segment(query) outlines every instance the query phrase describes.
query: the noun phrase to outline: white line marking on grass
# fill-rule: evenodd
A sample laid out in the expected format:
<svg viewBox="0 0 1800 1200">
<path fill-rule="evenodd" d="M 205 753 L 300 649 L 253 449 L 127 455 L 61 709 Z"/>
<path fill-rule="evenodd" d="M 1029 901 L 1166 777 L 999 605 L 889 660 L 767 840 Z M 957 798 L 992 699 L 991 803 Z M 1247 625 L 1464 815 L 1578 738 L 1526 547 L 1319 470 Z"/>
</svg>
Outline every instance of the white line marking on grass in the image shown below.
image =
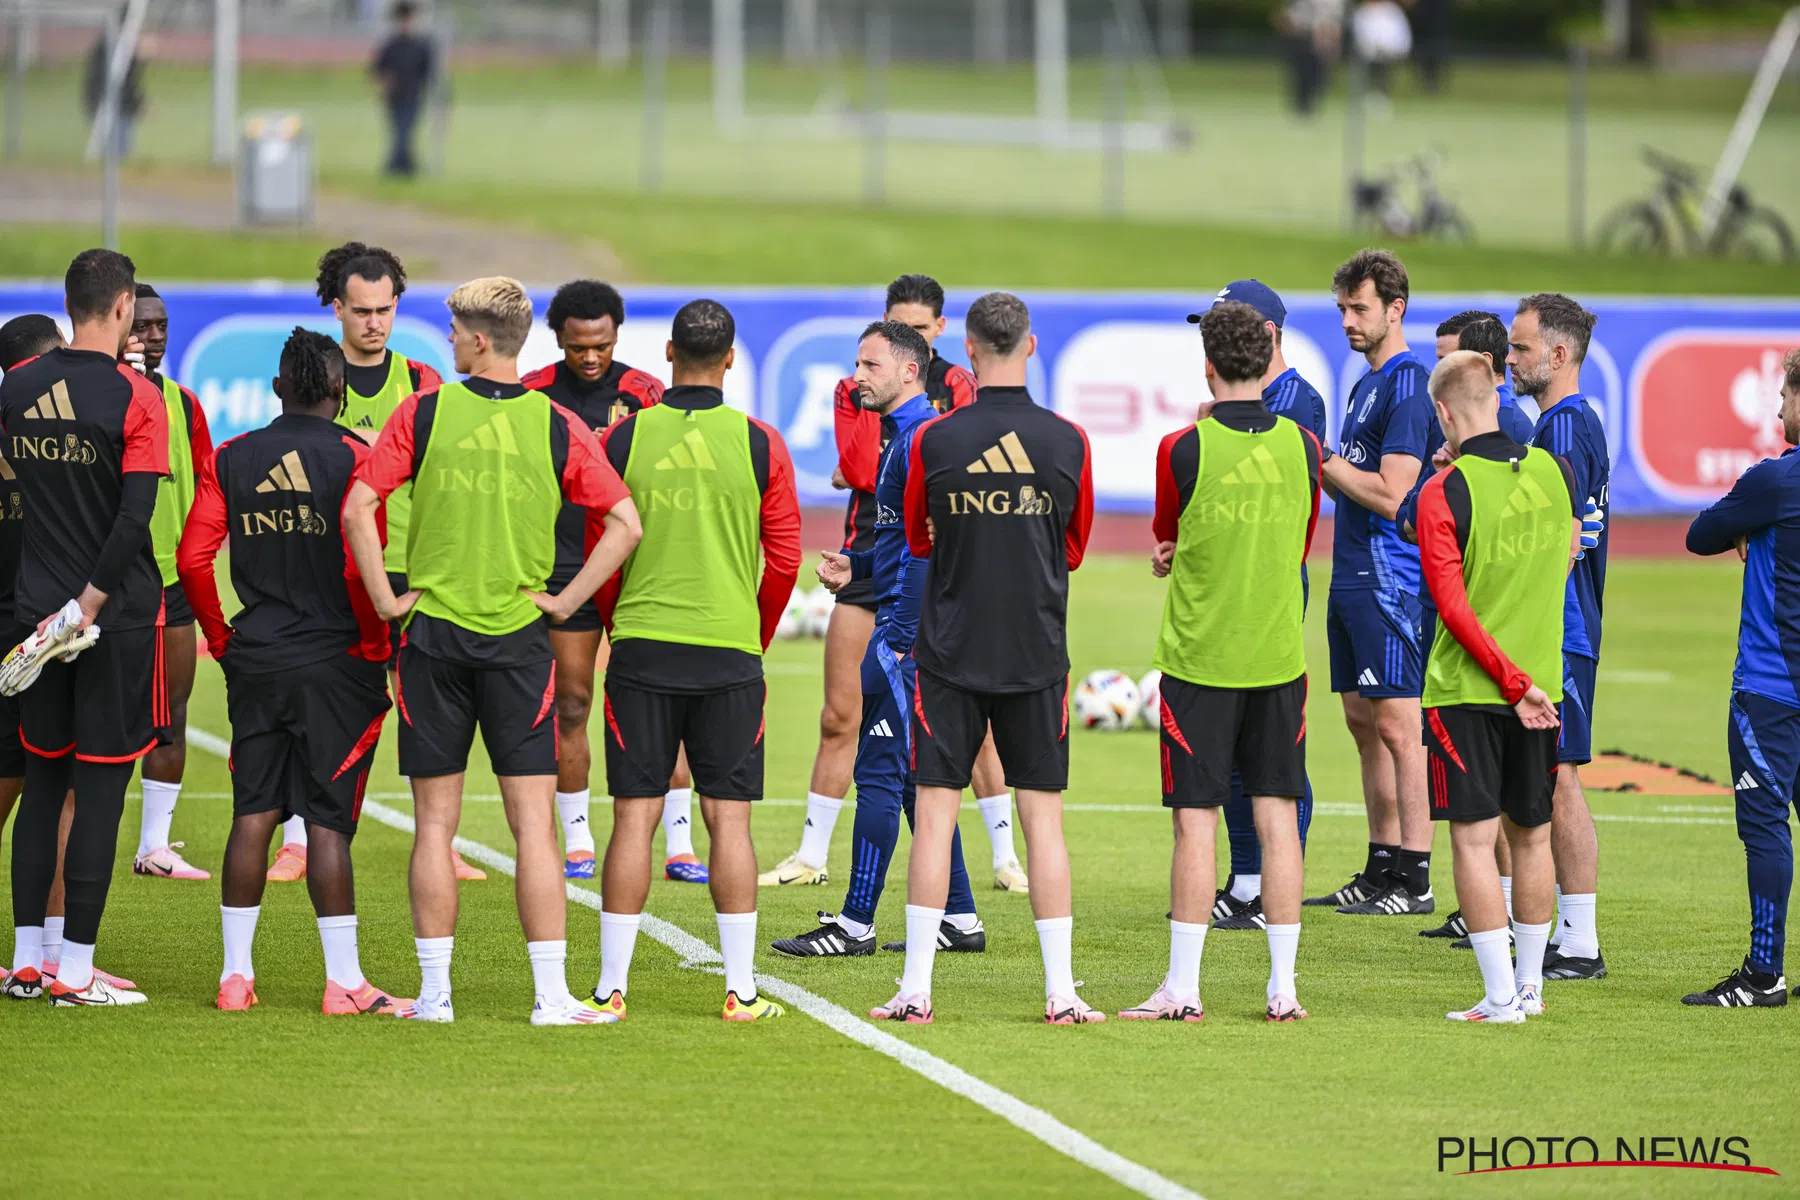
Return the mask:
<svg viewBox="0 0 1800 1200">
<path fill-rule="evenodd" d="M 1152 1200 L 1204 1200 L 1199 1194 L 1110 1150 L 1047 1113 L 949 1063 L 882 1030 L 819 995 L 773 976 L 757 973 L 758 986 L 861 1045 L 889 1057 L 940 1086 L 983 1107 L 1057 1151 Z M 718 950 L 673 924 L 645 912 L 640 930 L 679 955 L 683 966 L 708 967 L 723 962 Z M 484 844 L 457 836 L 453 845 L 463 856 L 511 876 L 516 873 L 515 859 Z M 416 828 L 412 816 L 367 798 L 362 813 L 396 830 L 411 833 Z M 223 757 L 230 751 L 227 741 L 189 726 L 188 743 Z M 598 912 L 602 904 L 598 892 L 566 884 L 568 899 Z"/>
</svg>

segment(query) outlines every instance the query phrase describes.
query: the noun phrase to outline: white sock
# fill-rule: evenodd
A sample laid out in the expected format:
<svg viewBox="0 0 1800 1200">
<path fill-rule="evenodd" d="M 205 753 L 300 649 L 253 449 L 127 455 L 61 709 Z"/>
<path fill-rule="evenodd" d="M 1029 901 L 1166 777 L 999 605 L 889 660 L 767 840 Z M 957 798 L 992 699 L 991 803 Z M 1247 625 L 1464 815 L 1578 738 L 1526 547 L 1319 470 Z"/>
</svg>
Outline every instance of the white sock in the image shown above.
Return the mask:
<svg viewBox="0 0 1800 1200">
<path fill-rule="evenodd" d="M 284 846 L 295 845 L 305 849 L 308 845 L 308 836 L 306 824 L 304 817 L 295 816 L 283 823 L 283 840 Z"/>
<path fill-rule="evenodd" d="M 637 937 L 642 918 L 640 914 L 617 914 L 604 912 L 600 915 L 601 970 L 595 994 L 604 1002 L 615 992 L 628 993 L 628 979 Z"/>
<path fill-rule="evenodd" d="M 847 801 L 809 791 L 807 798 L 807 813 L 798 858 L 813 868 L 824 867 L 828 860 L 830 845 L 838 816 Z"/>
<path fill-rule="evenodd" d="M 970 933 L 981 927 L 980 919 L 977 913 L 953 914 L 946 914 L 944 919 L 951 927 L 962 933 Z"/>
<path fill-rule="evenodd" d="M 669 789 L 665 796 L 662 819 L 662 824 L 665 836 L 665 858 L 693 854 L 691 812 L 692 788 Z"/>
<path fill-rule="evenodd" d="M 565 853 L 583 851 L 592 854 L 596 848 L 589 820 L 591 792 L 586 788 L 573 792 L 555 792 L 555 800 L 564 836 Z"/>
<path fill-rule="evenodd" d="M 991 842 L 993 855 L 993 865 L 996 869 L 1016 859 L 1012 813 L 1012 797 L 1009 791 L 993 796 L 978 799 L 977 803 Z"/>
<path fill-rule="evenodd" d="M 1556 907 L 1555 914 L 1553 918 L 1553 930 L 1560 930 L 1562 923 L 1562 917 L 1563 895 L 1560 885 L 1557 885 L 1555 890 L 1556 902 Z"/>
<path fill-rule="evenodd" d="M 557 1007 L 573 999 L 566 981 L 566 940 L 527 942 L 527 949 L 533 976 L 536 999 L 548 1007 Z"/>
<path fill-rule="evenodd" d="M 169 845 L 172 820 L 182 786 L 180 783 L 168 783 L 145 778 L 141 781 L 143 797 L 139 844 L 137 854 L 142 855 Z"/>
<path fill-rule="evenodd" d="M 1184 999 L 1198 996 L 1199 977 L 1204 943 L 1208 928 L 1207 924 L 1192 924 L 1171 920 L 1170 966 L 1165 981 L 1165 988 L 1174 995 Z"/>
<path fill-rule="evenodd" d="M 1472 932 L 1469 936 L 1483 979 L 1488 1003 L 1493 1007 L 1503 1007 L 1511 1003 L 1516 995 L 1516 986 L 1509 948 L 1508 932 L 1504 927 L 1496 930 Z"/>
<path fill-rule="evenodd" d="M 1295 965 L 1301 928 L 1299 923 L 1288 925 L 1265 925 L 1271 960 L 1271 973 L 1267 987 L 1267 997 L 1272 1000 L 1276 995 L 1283 995 L 1297 1000 L 1295 977 Z"/>
<path fill-rule="evenodd" d="M 221 984 L 233 975 L 241 975 L 247 980 L 254 979 L 252 949 L 261 905 L 249 907 L 221 906 L 224 953 L 224 964 L 220 979 Z"/>
<path fill-rule="evenodd" d="M 1501 875 L 1500 880 L 1507 916 L 1510 923 L 1513 919 L 1512 892 L 1513 879 L 1509 876 Z"/>
<path fill-rule="evenodd" d="M 1543 964 L 1545 949 L 1552 926 L 1548 923 L 1530 925 L 1513 921 L 1512 929 L 1516 945 L 1516 981 L 1519 986 L 1531 985 L 1541 989 L 1543 981 Z"/>
<path fill-rule="evenodd" d="M 327 980 L 349 991 L 355 991 L 363 987 L 366 980 L 360 967 L 357 930 L 358 920 L 355 914 L 318 918 L 317 923 L 323 949 Z"/>
<path fill-rule="evenodd" d="M 42 961 L 44 965 L 51 966 L 60 963 L 62 949 L 65 918 L 61 916 L 48 916 L 45 920 L 42 933 Z"/>
<path fill-rule="evenodd" d="M 34 927 L 15 927 L 15 947 L 10 970 L 15 972 L 28 967 L 39 971 L 43 963 L 43 942 L 45 930 L 43 926 Z"/>
<path fill-rule="evenodd" d="M 754 973 L 754 960 L 757 920 L 757 913 L 753 910 L 747 913 L 716 913 L 727 991 L 735 992 L 742 1003 L 751 1000 L 757 995 Z"/>
<path fill-rule="evenodd" d="M 836 924 L 845 932 L 855 938 L 866 938 L 872 933 L 874 926 L 855 921 L 840 913 L 835 919 Z"/>
<path fill-rule="evenodd" d="M 943 908 L 930 908 L 908 904 L 905 909 L 906 943 L 904 971 L 900 988 L 901 994 L 909 996 L 929 996 L 939 927 L 944 915 Z"/>
<path fill-rule="evenodd" d="M 437 938 L 414 938 L 421 971 L 420 998 L 435 1002 L 447 1002 L 451 994 L 450 968 L 453 955 L 454 936 Z"/>
<path fill-rule="evenodd" d="M 1582 894 L 1564 894 L 1560 896 L 1560 922 L 1558 932 L 1559 952 L 1566 957 L 1594 958 L 1599 955 L 1596 926 L 1596 893 Z"/>
<path fill-rule="evenodd" d="M 1036 921 L 1045 973 L 1046 997 L 1074 998 L 1075 990 L 1072 963 L 1072 916 L 1057 918 L 1049 918 Z"/>
<path fill-rule="evenodd" d="M 58 979 L 66 987 L 79 991 L 91 986 L 94 976 L 93 966 L 95 946 L 65 940 Z"/>
<path fill-rule="evenodd" d="M 1234 877 L 1229 893 L 1232 898 L 1244 904 L 1260 897 L 1261 877 L 1259 873 L 1255 874 L 1238 875 Z"/>
</svg>

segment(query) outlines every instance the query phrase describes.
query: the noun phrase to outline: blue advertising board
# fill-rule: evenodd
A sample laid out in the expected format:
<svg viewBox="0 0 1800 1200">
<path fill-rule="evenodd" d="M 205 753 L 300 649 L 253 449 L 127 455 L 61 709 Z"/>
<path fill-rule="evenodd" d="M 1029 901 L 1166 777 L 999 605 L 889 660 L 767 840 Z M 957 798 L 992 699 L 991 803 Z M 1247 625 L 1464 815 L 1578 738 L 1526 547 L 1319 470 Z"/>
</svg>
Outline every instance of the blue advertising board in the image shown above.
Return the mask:
<svg viewBox="0 0 1800 1200">
<path fill-rule="evenodd" d="M 1613 456 L 1611 505 L 1620 514 L 1691 511 L 1725 490 L 1746 466 L 1781 449 L 1778 410 L 1781 354 L 1800 344 L 1800 300 L 1748 301 L 1582 297 L 1599 318 L 1582 381 L 1605 421 Z M 1198 333 L 1184 319 L 1212 295 L 1025 292 L 1039 346 L 1030 377 L 1034 396 L 1085 427 L 1093 447 L 1097 504 L 1110 511 L 1148 511 L 1153 501 L 1153 460 L 1158 439 L 1191 419 L 1205 393 Z M 664 349 L 671 317 L 686 300 L 707 294 L 729 305 L 737 321 L 738 361 L 727 382 L 727 401 L 779 428 L 794 458 L 803 503 L 833 504 L 832 391 L 851 367 L 857 334 L 883 307 L 879 289 L 724 289 L 643 287 L 628 289 L 628 316 L 617 353 L 621 360 L 667 379 Z M 281 344 L 295 324 L 332 332 L 336 324 L 307 289 L 263 286 L 161 287 L 171 315 L 168 368 L 200 398 L 218 441 L 267 422 L 279 408 L 269 386 Z M 1346 345 L 1328 294 L 1289 294 L 1283 352 L 1324 395 L 1335 437 L 1343 402 L 1367 364 Z M 452 377 L 442 287 L 417 286 L 403 298 L 392 345 Z M 1419 296 L 1407 315 L 1412 347 L 1429 363 L 1438 321 L 1465 308 L 1486 308 L 1510 320 L 1516 296 Z M 0 321 L 19 312 L 61 312 L 61 294 L 54 285 L 0 285 Z M 953 292 L 947 310 L 951 325 L 937 349 L 953 361 L 964 361 L 960 319 L 977 293 Z M 556 359 L 555 338 L 539 322 L 521 358 L 527 369 Z M 541 314 L 550 295 L 537 292 L 533 300 Z"/>
</svg>

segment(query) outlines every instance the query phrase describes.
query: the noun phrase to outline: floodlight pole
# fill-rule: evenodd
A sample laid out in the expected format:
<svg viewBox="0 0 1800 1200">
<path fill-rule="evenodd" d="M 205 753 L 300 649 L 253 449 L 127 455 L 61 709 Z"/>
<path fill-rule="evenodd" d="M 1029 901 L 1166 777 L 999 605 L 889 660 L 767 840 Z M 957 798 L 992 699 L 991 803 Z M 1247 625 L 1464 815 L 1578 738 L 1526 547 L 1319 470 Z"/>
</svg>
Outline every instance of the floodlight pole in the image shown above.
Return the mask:
<svg viewBox="0 0 1800 1200">
<path fill-rule="evenodd" d="M 640 142 L 640 190 L 653 193 L 660 190 L 662 182 L 663 132 L 666 98 L 666 78 L 672 31 L 671 0 L 652 0 L 645 34 L 643 115 Z"/>
<path fill-rule="evenodd" d="M 1578 44 L 1571 47 L 1569 74 L 1569 207 L 1570 243 L 1574 249 L 1584 249 L 1586 241 L 1587 167 L 1587 49 Z"/>
<path fill-rule="evenodd" d="M 1360 55 L 1352 54 L 1349 58 L 1349 68 L 1345 134 L 1344 167 L 1347 178 L 1345 224 L 1347 229 L 1354 230 L 1357 221 L 1356 191 L 1364 169 L 1365 143 L 1366 101 L 1368 81 L 1367 65 Z"/>
<path fill-rule="evenodd" d="M 215 0 L 212 66 L 212 161 L 215 167 L 233 162 L 236 149 L 241 16 L 241 0 Z"/>
<path fill-rule="evenodd" d="M 21 10 L 13 20 L 5 98 L 5 118 L 2 154 L 7 161 L 19 157 L 22 139 L 25 72 L 27 68 L 27 44 L 30 18 Z"/>
<path fill-rule="evenodd" d="M 1035 0 L 1034 17 L 1036 107 L 1040 130 L 1040 140 L 1047 143 L 1060 143 L 1066 135 L 1069 115 L 1068 44 L 1068 16 L 1066 0 Z"/>
<path fill-rule="evenodd" d="M 1716 230 L 1727 201 L 1762 123 L 1768 106 L 1800 39 L 1800 5 L 1787 11 L 1772 38 L 1708 185 L 1700 218 L 1700 232 L 1703 242 L 1709 242 Z"/>
<path fill-rule="evenodd" d="M 885 182 L 887 83 L 891 32 L 890 14 L 886 0 L 872 0 L 866 21 L 866 119 L 863 182 L 864 201 L 872 206 L 885 202 Z"/>
<path fill-rule="evenodd" d="M 744 0 L 712 0 L 713 93 L 715 124 L 721 129 L 735 131 L 743 125 L 745 118 L 745 45 Z"/>
<path fill-rule="evenodd" d="M 596 27 L 597 37 L 597 64 L 604 69 L 623 67 L 630 62 L 630 0 L 598 0 Z"/>
<path fill-rule="evenodd" d="M 1104 67 L 1104 117 L 1102 129 L 1102 208 L 1106 215 L 1117 218 L 1124 216 L 1126 149 L 1125 145 L 1126 95 L 1126 72 L 1124 60 L 1123 31 L 1116 21 L 1110 19 L 1104 24 L 1103 41 Z"/>
<path fill-rule="evenodd" d="M 102 146 L 102 244 L 105 249 L 117 251 L 119 247 L 119 139 L 117 132 L 119 101 L 122 88 L 122 73 L 117 68 L 122 32 L 119 20 L 109 15 L 103 34 L 110 66 L 95 127 L 104 130 Z"/>
</svg>

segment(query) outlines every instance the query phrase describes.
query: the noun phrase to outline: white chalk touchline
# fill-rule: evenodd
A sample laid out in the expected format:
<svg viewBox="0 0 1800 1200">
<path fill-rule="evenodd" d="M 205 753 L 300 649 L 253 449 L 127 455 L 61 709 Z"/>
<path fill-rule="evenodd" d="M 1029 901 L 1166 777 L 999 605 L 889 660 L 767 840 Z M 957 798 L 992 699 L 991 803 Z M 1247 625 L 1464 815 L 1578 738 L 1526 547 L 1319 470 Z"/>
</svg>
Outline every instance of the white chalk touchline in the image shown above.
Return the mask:
<svg viewBox="0 0 1800 1200">
<path fill-rule="evenodd" d="M 759 972 L 757 986 L 865 1047 L 884 1054 L 936 1084 L 983 1107 L 1057 1151 L 1110 1178 L 1137 1193 L 1158 1200 L 1204 1200 L 1199 1194 L 1110 1150 L 1047 1113 L 945 1061 L 882 1030 L 805 988 Z M 681 957 L 683 966 L 709 967 L 723 962 L 718 950 L 673 924 L 645 912 L 640 930 Z M 512 876 L 516 872 L 515 859 L 479 842 L 457 836 L 453 845 L 463 856 Z M 366 797 L 362 812 L 385 825 L 410 834 L 415 828 L 412 816 Z M 230 753 L 226 740 L 190 726 L 186 737 L 191 745 L 222 758 Z M 569 883 L 565 889 L 570 900 L 599 912 L 602 900 L 598 892 Z"/>
</svg>

